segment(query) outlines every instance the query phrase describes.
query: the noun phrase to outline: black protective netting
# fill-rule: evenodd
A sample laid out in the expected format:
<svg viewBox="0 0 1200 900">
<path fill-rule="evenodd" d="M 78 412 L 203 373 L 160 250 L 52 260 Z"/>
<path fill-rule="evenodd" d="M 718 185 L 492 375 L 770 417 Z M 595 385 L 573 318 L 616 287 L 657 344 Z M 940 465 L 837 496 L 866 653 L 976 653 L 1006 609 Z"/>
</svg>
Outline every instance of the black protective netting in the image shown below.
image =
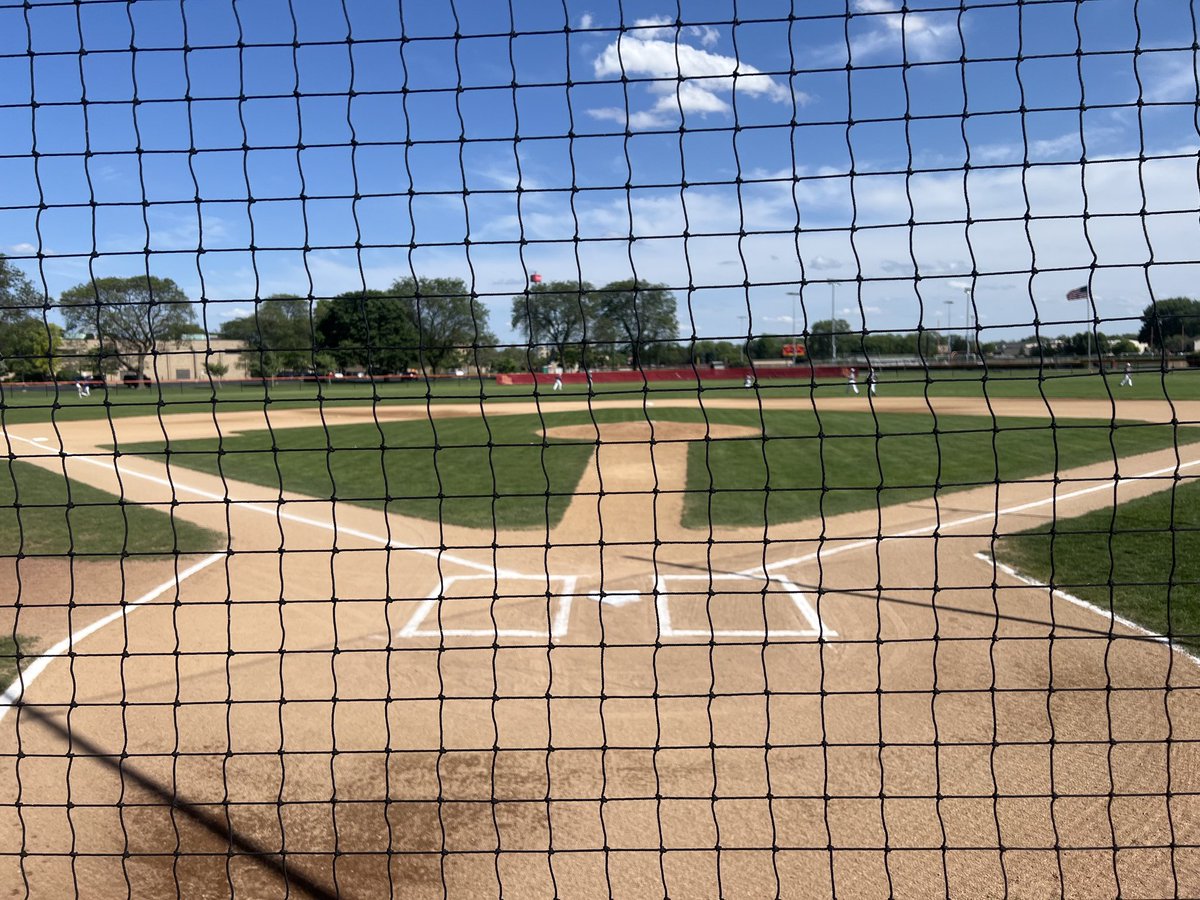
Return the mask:
<svg viewBox="0 0 1200 900">
<path fill-rule="evenodd" d="M 1200 485 L 1200 352 L 1200 140 L 1197 12 L 1193 1 L 832 0 L 508 0 L 0 0 L 0 552 L 0 892 L 9 897 L 1200 896 Z"/>
</svg>

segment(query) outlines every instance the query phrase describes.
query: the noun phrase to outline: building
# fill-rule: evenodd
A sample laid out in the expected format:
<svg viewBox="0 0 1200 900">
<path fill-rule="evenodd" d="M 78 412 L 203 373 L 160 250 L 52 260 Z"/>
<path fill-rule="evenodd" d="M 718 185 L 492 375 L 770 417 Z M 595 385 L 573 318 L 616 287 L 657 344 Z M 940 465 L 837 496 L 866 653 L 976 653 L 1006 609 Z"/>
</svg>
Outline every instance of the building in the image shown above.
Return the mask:
<svg viewBox="0 0 1200 900">
<path fill-rule="evenodd" d="M 249 378 L 248 364 L 253 360 L 244 341 L 226 339 L 200 334 L 191 334 L 174 341 L 162 341 L 145 360 L 144 375 L 155 381 L 207 381 L 210 377 L 214 380 L 237 380 Z M 59 372 L 78 372 L 86 377 L 101 377 L 94 370 L 99 341 L 91 336 L 65 335 L 57 357 Z M 121 365 L 116 371 L 103 373 L 104 380 L 118 384 L 131 369 Z M 207 367 L 211 365 L 218 372 L 210 372 Z"/>
</svg>

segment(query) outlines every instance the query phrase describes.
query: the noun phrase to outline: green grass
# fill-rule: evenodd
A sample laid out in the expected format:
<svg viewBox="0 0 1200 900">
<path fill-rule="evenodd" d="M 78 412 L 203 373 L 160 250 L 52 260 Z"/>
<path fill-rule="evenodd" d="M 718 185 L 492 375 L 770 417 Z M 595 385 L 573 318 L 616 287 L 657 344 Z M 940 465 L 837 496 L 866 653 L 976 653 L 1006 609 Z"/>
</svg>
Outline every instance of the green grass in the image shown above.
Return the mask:
<svg viewBox="0 0 1200 900">
<path fill-rule="evenodd" d="M 8 555 L 20 551 L 29 555 L 109 555 L 122 553 L 158 555 L 215 549 L 223 542 L 217 533 L 176 518 L 173 534 L 169 515 L 160 509 L 126 504 L 123 511 L 116 496 L 28 463 L 11 460 L 0 474 L 0 542 Z"/>
<path fill-rule="evenodd" d="M 501 386 L 494 379 L 442 378 L 434 382 L 378 384 L 347 383 L 324 385 L 287 382 L 269 387 L 228 383 L 213 389 L 174 384 L 135 390 L 116 386 L 106 394 L 98 389 L 88 398 L 79 398 L 71 385 L 63 384 L 56 395 L 53 385 L 17 389 L 0 384 L 0 415 L 4 424 L 144 415 L 207 412 L 215 408 L 228 411 L 260 409 L 268 399 L 273 409 L 336 405 L 458 403 L 525 401 L 535 397 L 548 404 L 587 398 L 586 387 L 569 383 L 561 393 L 527 385 Z M 926 372 L 880 370 L 880 394 L 885 397 L 906 396 L 1001 398 L 1106 399 L 1112 394 L 1119 400 L 1200 400 L 1200 369 L 1175 369 L 1165 373 L 1137 372 L 1133 389 L 1119 389 L 1120 374 L 1104 377 L 1078 369 L 1046 369 L 1041 379 L 1036 370 L 995 372 L 984 382 L 979 371 L 930 369 Z M 600 400 L 637 398 L 648 394 L 665 397 L 696 397 L 699 389 L 695 381 L 595 384 L 595 394 Z M 819 380 L 814 387 L 807 379 L 770 378 L 759 381 L 762 397 L 798 398 L 843 396 L 845 381 L 838 379 Z M 701 382 L 704 397 L 748 397 L 740 379 Z"/>
<path fill-rule="evenodd" d="M 819 418 L 809 413 L 781 411 L 766 415 L 768 440 L 765 445 L 757 441 L 729 440 L 693 444 L 689 449 L 688 488 L 683 521 L 692 528 L 705 528 L 710 520 L 718 525 L 757 525 L 810 519 L 932 497 L 936 486 L 948 491 L 1028 478 L 1109 459 L 1123 457 L 1172 446 L 1176 438 L 1170 425 L 1120 424 L 1112 429 L 1108 423 L 1073 419 L 1051 430 L 1044 419 L 998 418 L 994 432 L 990 418 L 939 415 L 934 435 L 932 417 L 909 414 L 822 413 Z M 1200 440 L 1200 429 L 1179 430 L 1179 443 Z"/>
<path fill-rule="evenodd" d="M 550 441 L 543 450 L 536 416 L 440 418 L 434 427 L 427 419 L 410 422 L 289 429 L 248 432 L 223 439 L 220 450 L 215 440 L 172 441 L 170 464 L 315 497 L 334 497 L 369 508 L 387 507 L 397 513 L 472 527 L 491 527 L 495 485 L 495 517 L 502 528 L 530 528 L 560 521 L 594 448 L 584 443 Z M 162 443 L 122 446 L 122 452 L 163 455 Z M 555 424 L 588 422 L 586 413 L 553 417 Z"/>
<path fill-rule="evenodd" d="M 1053 537 L 1047 525 L 1004 538 L 998 546 L 997 559 L 1104 609 L 1109 609 L 1157 633 L 1168 635 L 1194 650 L 1200 649 L 1200 482 L 1193 480 L 1181 483 L 1176 492 L 1165 491 L 1119 504 L 1115 510 L 1110 507 L 1054 523 Z"/>
<path fill-rule="evenodd" d="M 22 668 L 32 654 L 36 651 L 37 645 L 36 641 L 22 634 L 0 636 L 0 692 L 6 689 L 16 677 L 18 656 L 22 657 Z"/>
<path fill-rule="evenodd" d="M 936 482 L 947 490 L 1044 474 L 1056 468 L 1063 469 L 1113 458 L 1112 441 L 1119 457 L 1171 446 L 1175 438 L 1170 426 L 1132 424 L 1111 429 L 1106 422 L 1073 421 L 1052 431 L 1042 419 L 1000 419 L 993 450 L 992 420 L 980 417 L 939 417 L 936 436 L 932 417 L 920 414 L 821 413 L 768 410 L 764 416 L 769 441 L 754 439 L 723 439 L 689 446 L 684 524 L 705 528 L 710 520 L 720 526 L 762 524 L 767 483 L 771 488 L 766 514 L 772 522 L 793 521 L 929 497 Z M 590 458 L 593 446 L 587 442 L 541 441 L 538 417 L 523 415 L 426 420 L 279 430 L 252 432 L 224 437 L 219 456 L 216 440 L 172 441 L 170 461 L 180 466 L 315 497 L 329 497 L 427 519 L 475 527 L 500 528 L 535 528 L 558 523 Z M 709 421 L 754 427 L 760 425 L 757 410 L 708 410 Z M 703 421 L 697 410 L 656 408 L 650 414 L 659 421 Z M 597 421 L 636 421 L 644 418 L 642 409 L 602 409 L 594 412 Z M 591 422 L 588 413 L 546 413 L 548 427 Z M 123 452 L 162 456 L 162 443 L 122 446 Z M 1200 433 L 1185 429 L 1179 440 L 1200 440 Z"/>
</svg>

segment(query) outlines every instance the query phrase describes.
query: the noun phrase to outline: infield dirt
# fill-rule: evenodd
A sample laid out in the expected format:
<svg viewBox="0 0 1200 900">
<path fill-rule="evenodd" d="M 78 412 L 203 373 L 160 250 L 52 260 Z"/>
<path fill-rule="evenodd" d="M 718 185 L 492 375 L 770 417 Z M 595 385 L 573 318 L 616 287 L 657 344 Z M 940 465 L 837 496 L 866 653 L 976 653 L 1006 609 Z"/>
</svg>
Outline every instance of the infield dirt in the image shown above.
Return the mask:
<svg viewBox="0 0 1200 900">
<path fill-rule="evenodd" d="M 570 437 L 599 441 L 570 509 L 556 529 L 492 534 L 269 490 L 123 455 L 115 468 L 109 445 L 301 425 L 480 413 L 467 405 L 131 418 L 7 429 L 18 455 L 68 475 L 136 502 L 178 502 L 173 515 L 229 535 L 229 552 L 50 662 L 0 724 L 0 882 L 23 896 L 259 896 L 428 897 L 828 896 L 1200 896 L 1200 838 L 1200 676 L 1194 659 L 984 562 L 996 536 L 1164 488 L 1180 459 L 1170 450 L 1113 462 L 877 510 L 785 525 L 697 532 L 680 526 L 688 440 L 703 438 L 705 427 L 674 422 L 573 427 Z M 15 562 L 2 576 L 14 599 L 0 628 L 36 635 L 44 649 L 185 569 L 200 558 L 153 563 Z M 1200 404 L 1119 404 L 1118 419 L 1200 420 Z M 1114 418 L 1110 404 L 1055 400 L 1054 417 Z M 1050 416 L 1040 401 L 993 400 L 995 415 Z M 978 400 L 934 399 L 938 414 L 987 414 Z M 923 398 L 880 398 L 879 411 L 929 411 Z M 536 413 L 537 403 L 489 406 L 487 416 Z M 819 408 L 867 410 L 866 398 L 831 398 Z M 707 408 L 756 406 L 750 398 L 703 401 Z M 811 408 L 811 401 L 764 399 L 763 407 Z M 653 400 L 653 407 L 695 405 L 697 401 Z M 541 409 L 588 409 L 583 400 Z M 643 404 L 594 400 L 592 408 Z"/>
</svg>

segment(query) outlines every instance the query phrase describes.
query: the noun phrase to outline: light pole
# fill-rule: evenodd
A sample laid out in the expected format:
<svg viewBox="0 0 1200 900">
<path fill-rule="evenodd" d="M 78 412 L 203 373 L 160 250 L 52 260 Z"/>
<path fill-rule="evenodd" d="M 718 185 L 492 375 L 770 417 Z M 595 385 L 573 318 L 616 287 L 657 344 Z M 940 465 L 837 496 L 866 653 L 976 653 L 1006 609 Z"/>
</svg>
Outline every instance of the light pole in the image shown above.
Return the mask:
<svg viewBox="0 0 1200 900">
<path fill-rule="evenodd" d="M 788 296 L 792 297 L 791 330 L 792 362 L 793 366 L 797 365 L 798 351 L 798 337 L 796 331 L 797 305 L 797 299 L 800 295 L 799 291 L 795 292 L 787 292 Z"/>
<path fill-rule="evenodd" d="M 744 364 L 748 362 L 748 356 L 746 352 L 749 337 L 747 332 L 747 336 L 740 341 L 739 346 L 739 351 Z M 747 316 L 743 315 L 740 315 L 736 318 L 741 322 L 747 322 L 748 320 Z"/>
<path fill-rule="evenodd" d="M 953 327 L 953 306 L 956 301 L 950 300 L 943 301 L 947 307 L 947 361 L 951 358 L 953 351 L 952 345 Z"/>
<path fill-rule="evenodd" d="M 970 335 L 973 306 L 973 299 L 970 287 L 963 287 L 964 298 L 964 302 L 966 306 L 965 341 L 965 349 L 968 356 L 971 356 L 971 339 Z"/>
<path fill-rule="evenodd" d="M 827 282 L 831 289 L 831 315 L 829 323 L 829 334 L 831 342 L 831 360 L 836 360 L 837 353 L 836 334 L 836 282 L 831 280 Z M 792 317 L 793 365 L 796 364 L 797 341 L 796 328 L 796 300 L 793 298 Z M 788 296 L 795 298 L 800 296 L 800 292 L 787 292 Z M 811 366 L 811 357 L 809 357 L 810 362 Z"/>
<path fill-rule="evenodd" d="M 829 283 L 831 290 L 831 312 L 830 327 L 831 349 L 831 360 L 836 361 L 837 355 L 836 330 L 836 282 L 830 280 Z"/>
</svg>

